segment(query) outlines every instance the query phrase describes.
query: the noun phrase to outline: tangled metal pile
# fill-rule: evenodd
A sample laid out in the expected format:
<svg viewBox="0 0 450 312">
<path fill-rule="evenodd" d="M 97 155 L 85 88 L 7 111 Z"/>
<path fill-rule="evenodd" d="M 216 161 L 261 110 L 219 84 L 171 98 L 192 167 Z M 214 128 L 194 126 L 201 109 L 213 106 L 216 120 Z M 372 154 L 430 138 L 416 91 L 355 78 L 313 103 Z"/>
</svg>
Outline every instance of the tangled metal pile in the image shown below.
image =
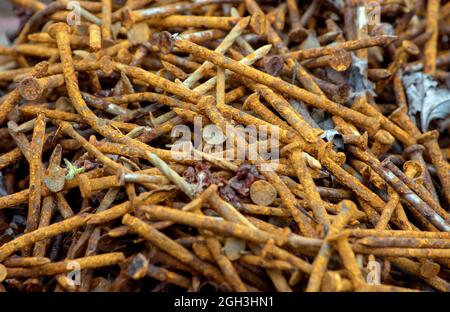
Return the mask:
<svg viewBox="0 0 450 312">
<path fill-rule="evenodd" d="M 446 87 L 450 82 L 450 2 L 435 0 L 311 0 L 307 1 L 203 0 L 133 0 L 69 1 L 11 0 L 25 19 L 10 44 L 0 45 L 0 194 L 0 291 L 168 291 L 182 289 L 193 292 L 213 289 L 219 291 L 450 291 L 450 166 L 450 93 Z"/>
</svg>

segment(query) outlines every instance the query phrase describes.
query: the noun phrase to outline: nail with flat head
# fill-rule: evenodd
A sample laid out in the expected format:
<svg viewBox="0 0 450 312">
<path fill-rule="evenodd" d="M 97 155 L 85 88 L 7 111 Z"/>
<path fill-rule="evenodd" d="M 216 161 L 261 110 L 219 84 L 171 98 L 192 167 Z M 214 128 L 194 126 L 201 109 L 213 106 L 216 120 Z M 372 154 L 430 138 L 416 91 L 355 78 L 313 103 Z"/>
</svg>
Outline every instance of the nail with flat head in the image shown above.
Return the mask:
<svg viewBox="0 0 450 312">
<path fill-rule="evenodd" d="M 406 148 L 403 152 L 403 154 L 406 159 L 410 159 L 419 162 L 423 169 L 423 174 L 422 176 L 424 184 L 426 188 L 433 196 L 436 201 L 440 201 L 438 196 L 432 179 L 430 174 L 426 163 L 423 157 L 423 153 L 425 150 L 424 146 L 418 144 L 414 144 Z"/>
<path fill-rule="evenodd" d="M 395 138 L 387 131 L 382 129 L 378 131 L 377 131 L 375 135 L 374 136 L 374 141 L 371 147 L 371 151 L 375 156 L 379 157 L 389 151 L 395 141 Z"/>
<path fill-rule="evenodd" d="M 296 0 L 288 0 L 286 1 L 291 25 L 291 29 L 288 35 L 290 41 L 294 43 L 299 43 L 306 39 L 308 35 L 308 31 L 303 27 L 301 22 L 300 15 Z"/>
</svg>

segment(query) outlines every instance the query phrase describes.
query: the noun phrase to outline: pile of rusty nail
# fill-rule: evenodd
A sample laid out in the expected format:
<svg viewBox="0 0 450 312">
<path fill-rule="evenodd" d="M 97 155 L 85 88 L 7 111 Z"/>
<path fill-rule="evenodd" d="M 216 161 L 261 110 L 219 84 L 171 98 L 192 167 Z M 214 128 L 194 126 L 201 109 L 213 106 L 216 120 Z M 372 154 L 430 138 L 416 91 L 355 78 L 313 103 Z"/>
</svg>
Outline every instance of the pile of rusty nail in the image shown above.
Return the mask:
<svg viewBox="0 0 450 312">
<path fill-rule="evenodd" d="M 449 63 L 450 2 L 436 0 L 354 1 L 310 0 L 306 1 L 204 0 L 128 0 L 70 1 L 10 0 L 27 15 L 8 46 L 0 46 L 0 291 L 175 291 L 278 291 L 282 292 L 353 291 L 450 291 L 450 160 L 449 118 L 442 114 L 423 129 L 417 114 L 411 114 L 411 90 L 405 88 L 404 75 L 421 74 L 443 87 L 450 81 Z"/>
</svg>

